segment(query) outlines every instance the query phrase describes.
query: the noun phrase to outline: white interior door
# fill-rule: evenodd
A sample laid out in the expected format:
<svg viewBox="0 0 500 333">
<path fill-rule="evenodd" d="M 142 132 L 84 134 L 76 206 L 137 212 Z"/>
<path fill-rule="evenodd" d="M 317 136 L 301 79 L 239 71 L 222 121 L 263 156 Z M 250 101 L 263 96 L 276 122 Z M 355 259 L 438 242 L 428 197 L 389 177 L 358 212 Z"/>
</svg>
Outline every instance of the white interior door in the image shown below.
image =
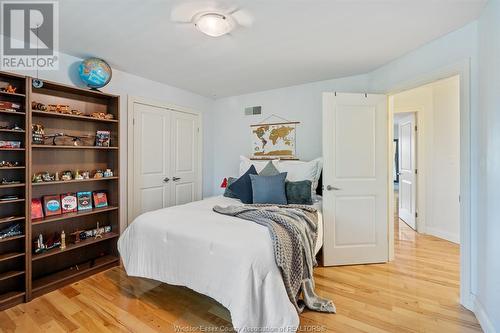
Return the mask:
<svg viewBox="0 0 500 333">
<path fill-rule="evenodd" d="M 201 183 L 199 179 L 199 117 L 194 114 L 172 111 L 172 152 L 171 165 L 172 171 L 171 198 L 174 205 L 180 205 L 200 199 L 200 189 Z"/>
<path fill-rule="evenodd" d="M 323 146 L 324 166 L 323 177 L 324 189 L 323 193 L 324 239 L 324 265 L 339 265 L 388 262 L 388 137 L 387 133 L 388 120 L 387 99 L 386 95 L 362 94 L 343 94 L 323 93 Z"/>
<path fill-rule="evenodd" d="M 134 122 L 133 126 L 134 130 L 134 147 L 133 152 L 134 156 L 133 205 L 133 214 L 132 219 L 145 212 L 162 208 L 167 207 L 171 205 L 171 192 L 170 188 L 171 180 L 171 130 L 172 124 L 170 111 L 160 107 L 139 103 L 133 103 Z"/>
<path fill-rule="evenodd" d="M 400 119 L 398 124 L 399 140 L 399 174 L 399 218 L 402 220 L 412 228 L 416 230 L 416 151 L 416 120 L 415 113 L 408 113 L 407 115 Z"/>
</svg>

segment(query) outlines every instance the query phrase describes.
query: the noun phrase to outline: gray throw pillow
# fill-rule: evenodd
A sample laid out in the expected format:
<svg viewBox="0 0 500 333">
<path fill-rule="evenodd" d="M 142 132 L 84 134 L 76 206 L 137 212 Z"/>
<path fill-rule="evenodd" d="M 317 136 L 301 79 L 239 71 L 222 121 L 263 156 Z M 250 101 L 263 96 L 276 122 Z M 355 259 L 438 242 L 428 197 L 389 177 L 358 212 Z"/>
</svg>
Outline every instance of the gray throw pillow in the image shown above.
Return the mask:
<svg viewBox="0 0 500 333">
<path fill-rule="evenodd" d="M 259 174 L 259 176 L 275 176 L 280 174 L 279 170 L 275 167 L 272 161 L 269 161 L 267 165 L 263 168 Z"/>
<path fill-rule="evenodd" d="M 286 195 L 288 204 L 296 204 L 311 205 L 313 204 L 312 197 L 312 182 L 309 180 L 305 180 L 301 181 L 297 181 L 293 182 L 288 180 L 285 185 L 286 191 Z"/>
<path fill-rule="evenodd" d="M 227 180 L 227 185 L 223 195 L 224 196 L 226 197 L 238 199 L 238 196 L 228 187 L 238 179 L 233 177 L 228 177 Z"/>
<path fill-rule="evenodd" d="M 286 205 L 287 203 L 285 188 L 285 182 L 287 174 L 286 172 L 273 176 L 267 176 L 249 175 L 252 183 L 253 203 L 268 204 L 275 204 Z"/>
</svg>

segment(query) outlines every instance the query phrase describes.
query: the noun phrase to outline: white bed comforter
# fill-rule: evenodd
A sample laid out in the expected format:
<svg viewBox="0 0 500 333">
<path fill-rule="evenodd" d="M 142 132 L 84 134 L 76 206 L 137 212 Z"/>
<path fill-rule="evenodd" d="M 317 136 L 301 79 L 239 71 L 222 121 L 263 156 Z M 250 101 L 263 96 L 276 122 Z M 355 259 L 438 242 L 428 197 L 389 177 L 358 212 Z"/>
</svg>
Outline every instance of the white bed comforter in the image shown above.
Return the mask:
<svg viewBox="0 0 500 333">
<path fill-rule="evenodd" d="M 238 331 L 251 328 L 290 328 L 293 332 L 299 324 L 299 318 L 295 308 L 289 300 L 282 279 L 281 274 L 275 262 L 269 231 L 264 226 L 244 220 L 216 213 L 211 209 L 216 205 L 227 206 L 241 203 L 237 200 L 219 196 L 188 204 L 150 212 L 140 215 L 123 233 L 118 242 L 118 248 L 128 275 L 152 279 L 174 285 L 184 286 L 211 297 L 218 301 L 230 311 L 234 328 Z M 322 226 L 319 233 L 317 250 L 322 245 Z"/>
</svg>

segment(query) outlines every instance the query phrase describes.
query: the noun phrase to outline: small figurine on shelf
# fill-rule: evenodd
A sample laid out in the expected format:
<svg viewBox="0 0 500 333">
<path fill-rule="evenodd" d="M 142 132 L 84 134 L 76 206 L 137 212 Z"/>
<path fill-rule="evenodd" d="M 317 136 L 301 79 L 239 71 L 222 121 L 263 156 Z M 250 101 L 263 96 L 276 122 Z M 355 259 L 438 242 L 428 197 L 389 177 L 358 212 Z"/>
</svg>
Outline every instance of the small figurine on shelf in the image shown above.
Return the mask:
<svg viewBox="0 0 500 333">
<path fill-rule="evenodd" d="M 14 224 L 0 230 L 0 239 L 3 239 L 15 236 L 23 234 L 22 233 L 22 229 L 20 224 L 18 223 L 16 224 Z"/>
<path fill-rule="evenodd" d="M 109 169 L 109 168 L 105 170 L 104 175 L 105 178 L 109 177 L 113 177 L 113 173 L 111 169 Z"/>
<path fill-rule="evenodd" d="M 90 178 L 90 172 L 88 171 L 83 171 L 81 174 L 81 175 L 85 180 Z"/>
<path fill-rule="evenodd" d="M 94 239 L 102 238 L 104 236 L 102 236 L 104 232 L 104 229 L 101 230 L 100 226 L 99 225 L 99 221 L 97 221 L 97 225 L 95 233 Z"/>
<path fill-rule="evenodd" d="M 33 183 L 39 183 L 43 182 L 42 174 L 34 174 L 32 180 Z"/>
<path fill-rule="evenodd" d="M 0 183 L 2 185 L 6 185 L 19 184 L 22 182 L 18 180 L 11 180 L 4 178 L 3 177 Z"/>
<path fill-rule="evenodd" d="M 79 243 L 81 239 L 80 240 L 80 235 L 82 232 L 81 230 L 77 230 L 69 235 L 69 242 L 73 244 Z"/>
<path fill-rule="evenodd" d="M 73 179 L 73 176 L 71 171 L 67 170 L 62 172 L 61 180 L 64 181 L 69 181 Z"/>
<path fill-rule="evenodd" d="M 0 164 L 0 168 L 17 167 L 19 166 L 19 162 L 15 161 L 1 161 Z"/>
<path fill-rule="evenodd" d="M 79 170 L 77 170 L 75 171 L 75 175 L 74 179 L 77 180 L 81 180 L 85 179 L 83 177 L 79 172 Z"/>
<path fill-rule="evenodd" d="M 39 235 L 34 243 L 34 253 L 37 254 L 38 254 L 45 251 L 45 245 L 43 241 L 43 236 L 44 235 L 40 234 Z"/>
<path fill-rule="evenodd" d="M 44 130 L 44 126 L 40 124 L 33 124 L 32 127 L 32 140 L 33 144 L 44 144 L 45 133 Z"/>
<path fill-rule="evenodd" d="M 55 181 L 60 181 L 59 172 L 56 172 L 54 178 Z"/>
<path fill-rule="evenodd" d="M 95 179 L 99 179 L 104 177 L 104 175 L 102 171 L 103 170 L 96 170 L 96 171 L 93 177 Z"/>
<path fill-rule="evenodd" d="M 15 125 L 10 128 L 10 129 L 14 131 L 23 131 L 25 130 L 18 125 L 19 124 L 13 124 Z"/>
<path fill-rule="evenodd" d="M 4 88 L 3 87 L 3 91 L 9 93 L 16 93 L 17 88 L 12 86 L 13 85 L 9 84 Z"/>
<path fill-rule="evenodd" d="M 42 180 L 45 182 L 51 182 L 55 180 L 55 177 L 53 176 L 48 172 L 44 172 L 42 175 Z"/>
<path fill-rule="evenodd" d="M 74 115 L 80 116 L 83 115 L 83 112 L 79 111 L 80 110 L 73 109 L 72 111 L 71 109 L 71 114 Z"/>
<path fill-rule="evenodd" d="M 32 103 L 32 110 L 37 111 L 45 111 L 47 110 L 47 106 L 45 104 L 34 101 Z"/>
<path fill-rule="evenodd" d="M 66 242 L 65 238 L 66 238 L 64 230 L 61 233 L 61 242 L 60 249 L 63 250 L 66 248 Z"/>
</svg>

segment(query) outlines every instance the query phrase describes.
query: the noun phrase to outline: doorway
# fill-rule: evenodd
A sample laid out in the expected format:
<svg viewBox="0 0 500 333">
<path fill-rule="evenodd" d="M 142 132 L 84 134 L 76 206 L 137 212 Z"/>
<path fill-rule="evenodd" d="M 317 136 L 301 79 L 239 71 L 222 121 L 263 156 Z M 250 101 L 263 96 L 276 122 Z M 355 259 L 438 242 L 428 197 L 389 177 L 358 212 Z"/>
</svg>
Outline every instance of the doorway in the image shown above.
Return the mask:
<svg viewBox="0 0 500 333">
<path fill-rule="evenodd" d="M 456 243 L 460 243 L 460 81 L 459 76 L 454 76 L 398 93 L 393 95 L 393 136 L 397 143 L 397 155 L 394 163 L 398 163 L 395 187 L 397 201 L 395 205 L 399 219 L 414 230 Z"/>
</svg>

